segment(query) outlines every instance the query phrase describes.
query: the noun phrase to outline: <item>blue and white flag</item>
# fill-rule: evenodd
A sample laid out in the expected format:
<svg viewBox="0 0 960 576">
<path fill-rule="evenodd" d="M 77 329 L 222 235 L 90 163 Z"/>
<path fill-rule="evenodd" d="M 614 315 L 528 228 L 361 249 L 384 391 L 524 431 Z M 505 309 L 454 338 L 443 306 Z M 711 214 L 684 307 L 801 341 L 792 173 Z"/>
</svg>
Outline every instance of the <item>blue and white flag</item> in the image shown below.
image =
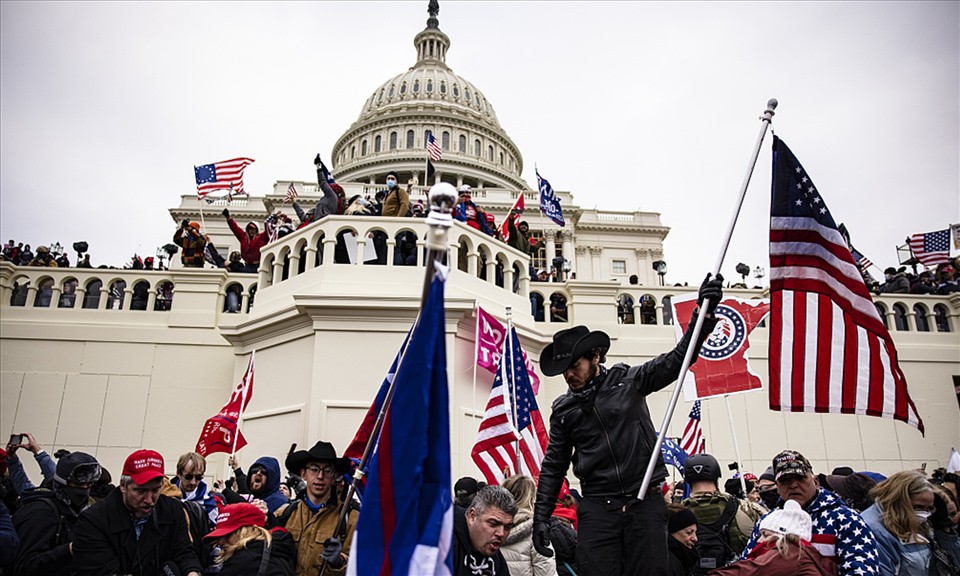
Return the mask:
<svg viewBox="0 0 960 576">
<path fill-rule="evenodd" d="M 540 210 L 549 218 L 560 227 L 565 227 L 565 221 L 563 216 L 559 198 L 548 181 L 540 176 L 538 172 L 536 172 L 540 194 Z"/>
<path fill-rule="evenodd" d="M 453 507 L 449 407 L 445 342 L 444 286 L 443 271 L 438 269 L 438 276 L 432 282 L 429 294 L 396 375 L 396 384 L 380 434 L 377 450 L 371 460 L 368 480 L 349 558 L 348 575 L 373 574 L 447 576 L 452 574 Z"/>
<path fill-rule="evenodd" d="M 684 472 L 684 467 L 688 455 L 679 444 L 670 438 L 665 438 L 661 446 L 662 455 L 665 463 L 674 466 L 682 475 Z"/>
</svg>

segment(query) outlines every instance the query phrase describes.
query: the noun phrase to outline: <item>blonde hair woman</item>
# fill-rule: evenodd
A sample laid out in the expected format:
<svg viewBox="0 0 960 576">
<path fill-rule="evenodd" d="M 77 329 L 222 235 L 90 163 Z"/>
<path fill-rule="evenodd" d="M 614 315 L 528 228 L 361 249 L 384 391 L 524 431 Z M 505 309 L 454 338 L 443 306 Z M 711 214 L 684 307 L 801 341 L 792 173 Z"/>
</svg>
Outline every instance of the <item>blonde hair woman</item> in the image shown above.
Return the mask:
<svg viewBox="0 0 960 576">
<path fill-rule="evenodd" d="M 862 517 L 874 533 L 877 540 L 881 571 L 882 575 L 927 576 L 932 553 L 930 542 L 932 535 L 928 520 L 935 507 L 934 487 L 923 475 L 915 471 L 902 471 L 894 474 L 873 488 L 870 493 L 875 503 L 862 513 Z"/>
<path fill-rule="evenodd" d="M 220 576 L 228 576 L 255 575 L 260 576 L 293 576 L 296 555 L 296 547 L 289 533 L 283 530 L 269 531 L 264 528 L 266 519 L 264 512 L 256 506 L 248 503 L 225 505 L 218 516 L 216 529 L 206 535 L 204 539 L 216 541 L 222 552 L 215 562 L 221 565 Z"/>
<path fill-rule="evenodd" d="M 512 494 L 519 510 L 514 517 L 514 527 L 501 548 L 501 552 L 509 567 L 509 571 L 512 576 L 556 576 L 557 572 L 555 559 L 543 556 L 534 549 L 532 540 L 533 524 L 533 510 L 536 493 L 536 484 L 530 476 L 515 475 L 504 480 L 502 486 Z"/>
</svg>

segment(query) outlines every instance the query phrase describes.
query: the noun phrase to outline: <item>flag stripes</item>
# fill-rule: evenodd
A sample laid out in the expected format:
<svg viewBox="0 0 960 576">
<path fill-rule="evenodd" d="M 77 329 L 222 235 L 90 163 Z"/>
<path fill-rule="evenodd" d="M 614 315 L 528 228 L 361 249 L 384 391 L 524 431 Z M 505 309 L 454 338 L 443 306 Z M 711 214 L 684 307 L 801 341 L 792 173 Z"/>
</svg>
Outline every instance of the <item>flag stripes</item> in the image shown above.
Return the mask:
<svg viewBox="0 0 960 576">
<path fill-rule="evenodd" d="M 432 134 L 429 134 L 428 137 L 427 150 L 431 159 L 434 161 L 439 161 L 442 156 L 442 149 L 440 145 Z"/>
<path fill-rule="evenodd" d="M 243 174 L 245 167 L 254 162 L 253 159 L 243 157 L 210 164 L 194 167 L 198 193 L 198 197 L 202 198 L 214 190 L 225 189 L 230 190 L 232 194 L 246 194 L 243 184 Z"/>
<path fill-rule="evenodd" d="M 681 439 L 681 447 L 686 454 L 691 456 L 703 452 L 704 448 L 704 443 L 701 426 L 701 401 L 696 400 L 690 412 L 688 421 L 683 432 Z"/>
<path fill-rule="evenodd" d="M 910 248 L 915 258 L 926 266 L 935 266 L 942 263 L 950 263 L 949 252 L 949 229 L 945 229 L 938 231 L 912 235 L 909 239 Z"/>
</svg>

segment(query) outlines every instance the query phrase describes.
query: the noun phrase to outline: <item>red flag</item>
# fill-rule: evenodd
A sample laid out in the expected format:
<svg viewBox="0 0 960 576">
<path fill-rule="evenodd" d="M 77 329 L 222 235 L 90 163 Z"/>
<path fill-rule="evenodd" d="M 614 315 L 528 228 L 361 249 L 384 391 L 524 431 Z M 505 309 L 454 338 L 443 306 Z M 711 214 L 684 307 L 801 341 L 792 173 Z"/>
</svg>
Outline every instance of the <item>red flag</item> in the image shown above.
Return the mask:
<svg viewBox="0 0 960 576">
<path fill-rule="evenodd" d="M 525 208 L 524 193 L 521 191 L 511 210 L 505 218 L 501 226 L 501 233 L 504 241 L 509 240 L 508 220 L 513 219 L 515 228 L 517 226 Z M 520 212 L 513 213 L 518 210 Z"/>
<path fill-rule="evenodd" d="M 241 415 L 251 400 L 253 392 L 254 368 L 254 360 L 255 352 L 252 352 L 245 373 L 234 389 L 229 400 L 219 413 L 206 421 L 197 444 L 195 451 L 205 457 L 209 454 L 220 452 L 232 453 L 240 449 L 247 444 L 239 430 L 238 425 Z"/>
<path fill-rule="evenodd" d="M 477 365 L 495 374 L 500 360 L 500 353 L 506 333 L 506 329 L 498 320 L 478 306 L 476 344 L 475 353 Z M 534 394 L 538 393 L 540 380 L 527 353 L 523 350 L 523 358 Z"/>
<path fill-rule="evenodd" d="M 745 300 L 729 297 L 721 301 L 715 313 L 718 321 L 713 331 L 702 346 L 698 360 L 691 366 L 683 384 L 686 401 L 758 389 L 762 386 L 759 376 L 750 369 L 747 354 L 750 333 L 770 311 L 770 303 L 762 300 Z M 692 312 L 696 307 L 697 293 L 672 298 L 672 303 L 677 339 L 681 339 L 689 323 Z"/>
</svg>

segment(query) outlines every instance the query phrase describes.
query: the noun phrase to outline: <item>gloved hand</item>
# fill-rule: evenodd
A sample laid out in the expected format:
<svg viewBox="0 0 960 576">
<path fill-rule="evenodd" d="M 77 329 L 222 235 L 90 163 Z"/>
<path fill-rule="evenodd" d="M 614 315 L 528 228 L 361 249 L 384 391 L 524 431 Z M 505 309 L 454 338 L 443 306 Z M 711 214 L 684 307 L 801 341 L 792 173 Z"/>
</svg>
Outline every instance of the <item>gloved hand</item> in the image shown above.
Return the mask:
<svg viewBox="0 0 960 576">
<path fill-rule="evenodd" d="M 189 225 L 189 219 L 184 219 L 181 223 L 181 228 L 187 228 Z"/>
<path fill-rule="evenodd" d="M 342 567 L 344 563 L 344 559 L 341 554 L 342 548 L 342 544 L 338 538 L 329 538 L 324 541 L 324 545 L 323 551 L 321 554 L 321 558 L 329 564 L 333 568 L 338 568 Z"/>
<path fill-rule="evenodd" d="M 323 164 L 321 157 L 318 152 L 314 160 L 314 163 L 317 168 L 320 168 Z"/>
<path fill-rule="evenodd" d="M 723 296 L 722 288 L 723 278 L 721 274 L 717 274 L 715 278 L 711 280 L 711 274 L 708 273 L 700 287 L 697 302 L 702 311 L 704 299 L 709 299 L 708 309 L 706 311 L 707 315 L 712 315 L 716 309 Z"/>
<path fill-rule="evenodd" d="M 228 209 L 226 208 L 225 207 L 221 213 L 225 218 L 229 218 L 230 217 L 230 213 Z"/>
<path fill-rule="evenodd" d="M 538 553 L 545 557 L 552 557 L 554 553 L 550 546 L 551 542 L 549 534 L 549 522 L 540 522 L 534 521 L 533 532 L 532 538 L 534 547 Z"/>
</svg>

